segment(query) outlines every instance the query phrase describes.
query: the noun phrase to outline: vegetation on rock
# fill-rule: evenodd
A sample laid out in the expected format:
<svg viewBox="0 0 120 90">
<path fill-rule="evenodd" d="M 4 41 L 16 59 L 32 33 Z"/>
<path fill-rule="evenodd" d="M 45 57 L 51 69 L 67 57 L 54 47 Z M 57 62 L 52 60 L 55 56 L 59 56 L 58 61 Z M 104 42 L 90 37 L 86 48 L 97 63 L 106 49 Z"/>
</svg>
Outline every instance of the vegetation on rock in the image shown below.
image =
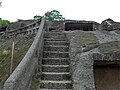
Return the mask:
<svg viewBox="0 0 120 90">
<path fill-rule="evenodd" d="M 66 19 L 61 15 L 59 11 L 55 10 L 53 10 L 51 11 L 49 13 L 49 11 L 45 13 L 45 17 L 46 21 L 62 21 Z"/>
<path fill-rule="evenodd" d="M 41 16 L 37 15 L 35 15 L 34 18 L 34 20 L 40 20 L 41 18 Z"/>
<path fill-rule="evenodd" d="M 0 26 L 9 24 L 11 22 L 7 20 L 2 20 L 2 18 L 0 18 Z"/>
</svg>

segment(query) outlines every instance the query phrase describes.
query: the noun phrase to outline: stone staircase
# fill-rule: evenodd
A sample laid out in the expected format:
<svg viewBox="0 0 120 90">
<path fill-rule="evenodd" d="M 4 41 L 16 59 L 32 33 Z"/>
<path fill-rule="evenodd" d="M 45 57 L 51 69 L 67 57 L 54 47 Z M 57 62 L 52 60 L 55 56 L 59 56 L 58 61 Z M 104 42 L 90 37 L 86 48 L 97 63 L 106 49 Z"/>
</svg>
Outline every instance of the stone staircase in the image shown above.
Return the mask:
<svg viewBox="0 0 120 90">
<path fill-rule="evenodd" d="M 44 44 L 42 64 L 42 74 L 40 82 L 40 90 L 59 90 L 57 89 L 62 90 L 72 90 L 72 82 L 69 67 L 69 54 L 68 52 L 69 48 L 68 43 L 67 41 L 64 33 L 59 31 L 59 32 L 52 31 L 50 32 L 46 32 L 45 35 L 44 40 Z"/>
</svg>

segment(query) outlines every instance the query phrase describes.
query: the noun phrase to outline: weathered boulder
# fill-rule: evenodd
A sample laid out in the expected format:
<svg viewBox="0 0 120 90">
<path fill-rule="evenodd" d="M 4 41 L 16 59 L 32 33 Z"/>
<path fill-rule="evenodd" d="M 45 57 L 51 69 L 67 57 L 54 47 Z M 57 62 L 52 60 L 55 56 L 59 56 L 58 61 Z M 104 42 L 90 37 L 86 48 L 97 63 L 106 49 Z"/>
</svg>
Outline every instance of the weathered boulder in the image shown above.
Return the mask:
<svg viewBox="0 0 120 90">
<path fill-rule="evenodd" d="M 120 23 L 118 22 L 116 22 L 109 18 L 109 19 L 104 20 L 101 24 L 100 27 L 101 30 L 111 31 L 115 30 L 119 30 L 120 28 Z"/>
</svg>

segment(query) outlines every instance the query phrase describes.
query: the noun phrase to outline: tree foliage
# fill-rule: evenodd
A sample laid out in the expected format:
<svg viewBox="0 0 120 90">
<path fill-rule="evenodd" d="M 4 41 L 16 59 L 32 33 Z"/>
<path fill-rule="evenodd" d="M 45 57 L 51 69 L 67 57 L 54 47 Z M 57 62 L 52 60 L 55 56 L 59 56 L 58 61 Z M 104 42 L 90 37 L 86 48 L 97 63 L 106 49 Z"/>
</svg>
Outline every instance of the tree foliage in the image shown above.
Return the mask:
<svg viewBox="0 0 120 90">
<path fill-rule="evenodd" d="M 53 10 L 51 11 L 49 13 L 49 11 L 45 13 L 45 17 L 46 21 L 62 21 L 66 19 L 61 15 L 59 11 L 55 10 Z"/>
<path fill-rule="evenodd" d="M 34 20 L 40 20 L 41 18 L 41 16 L 37 15 L 35 15 L 34 18 Z"/>
<path fill-rule="evenodd" d="M 9 24 L 11 22 L 7 20 L 2 20 L 0 17 L 0 26 Z"/>
</svg>

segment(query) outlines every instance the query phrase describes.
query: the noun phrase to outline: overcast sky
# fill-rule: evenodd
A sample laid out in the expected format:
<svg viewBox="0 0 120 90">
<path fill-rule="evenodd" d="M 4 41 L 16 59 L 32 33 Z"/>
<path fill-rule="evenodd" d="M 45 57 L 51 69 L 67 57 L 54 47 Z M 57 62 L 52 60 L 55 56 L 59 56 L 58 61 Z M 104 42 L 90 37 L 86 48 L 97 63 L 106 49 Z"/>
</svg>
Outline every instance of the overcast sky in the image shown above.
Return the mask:
<svg viewBox="0 0 120 90">
<path fill-rule="evenodd" d="M 0 18 L 6 19 L 12 21 L 16 21 L 18 19 L 30 19 L 34 17 L 32 16 L 39 15 L 43 16 L 45 12 L 50 11 L 54 9 L 60 11 L 60 12 L 65 18 L 70 19 L 81 20 L 85 20 L 96 21 L 100 23 L 105 19 L 110 18 L 116 21 L 120 21 L 120 0 L 0 0 L 1 3 L 2 1 L 2 7 L 0 7 Z"/>
</svg>

